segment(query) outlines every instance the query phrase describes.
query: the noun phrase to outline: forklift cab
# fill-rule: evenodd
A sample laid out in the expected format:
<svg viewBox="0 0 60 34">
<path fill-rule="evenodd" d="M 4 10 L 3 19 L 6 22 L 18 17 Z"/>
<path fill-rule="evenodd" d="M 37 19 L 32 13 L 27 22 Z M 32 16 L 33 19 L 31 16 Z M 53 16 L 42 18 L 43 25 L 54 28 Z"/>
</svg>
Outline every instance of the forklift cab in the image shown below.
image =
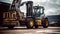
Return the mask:
<svg viewBox="0 0 60 34">
<path fill-rule="evenodd" d="M 43 13 L 44 15 L 44 7 L 40 6 L 34 6 L 34 16 L 36 17 L 40 17 Z"/>
</svg>

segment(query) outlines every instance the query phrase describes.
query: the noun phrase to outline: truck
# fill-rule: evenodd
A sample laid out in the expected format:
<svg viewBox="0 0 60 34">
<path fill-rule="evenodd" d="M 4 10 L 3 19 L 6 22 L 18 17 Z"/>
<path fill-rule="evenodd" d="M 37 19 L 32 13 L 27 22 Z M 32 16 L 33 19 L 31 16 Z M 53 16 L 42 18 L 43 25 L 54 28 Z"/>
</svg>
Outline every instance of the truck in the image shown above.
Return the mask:
<svg viewBox="0 0 60 34">
<path fill-rule="evenodd" d="M 0 26 L 7 27 L 10 29 L 14 28 L 14 27 L 19 25 L 19 18 L 21 13 L 19 9 L 19 5 L 20 7 L 19 3 L 20 5 L 21 0 L 7 0 L 3 1 L 5 0 L 0 0 Z M 18 5 L 16 5 L 17 3 Z"/>
</svg>

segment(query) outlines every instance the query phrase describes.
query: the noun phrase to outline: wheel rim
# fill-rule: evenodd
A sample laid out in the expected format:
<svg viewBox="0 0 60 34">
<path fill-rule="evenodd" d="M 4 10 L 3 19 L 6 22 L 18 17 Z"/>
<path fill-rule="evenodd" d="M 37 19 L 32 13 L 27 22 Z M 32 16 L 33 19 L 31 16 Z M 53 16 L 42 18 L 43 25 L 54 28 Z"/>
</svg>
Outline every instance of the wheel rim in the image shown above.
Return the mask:
<svg viewBox="0 0 60 34">
<path fill-rule="evenodd" d="M 41 25 L 42 21 L 43 20 L 36 20 L 37 24 L 40 25 Z"/>
<path fill-rule="evenodd" d="M 30 21 L 30 26 L 33 27 L 33 21 Z"/>
<path fill-rule="evenodd" d="M 46 26 L 48 26 L 48 21 L 46 21 Z"/>
</svg>

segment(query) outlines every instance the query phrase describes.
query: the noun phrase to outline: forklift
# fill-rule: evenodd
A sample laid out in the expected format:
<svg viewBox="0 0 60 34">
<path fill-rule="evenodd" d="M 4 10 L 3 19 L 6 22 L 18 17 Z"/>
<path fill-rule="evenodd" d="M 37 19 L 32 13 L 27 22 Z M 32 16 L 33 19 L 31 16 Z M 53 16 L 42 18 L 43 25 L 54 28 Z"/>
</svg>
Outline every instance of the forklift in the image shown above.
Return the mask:
<svg viewBox="0 0 60 34">
<path fill-rule="evenodd" d="M 44 27 L 42 28 L 47 28 L 49 25 L 48 19 L 49 18 L 45 17 L 44 10 L 45 8 L 42 6 L 33 6 L 33 2 L 31 1 L 27 1 L 26 4 L 26 9 L 27 7 L 26 11 L 27 9 L 26 14 L 26 23 L 25 23 L 27 28 L 33 28 L 33 27 L 37 28 L 41 25 Z"/>
</svg>

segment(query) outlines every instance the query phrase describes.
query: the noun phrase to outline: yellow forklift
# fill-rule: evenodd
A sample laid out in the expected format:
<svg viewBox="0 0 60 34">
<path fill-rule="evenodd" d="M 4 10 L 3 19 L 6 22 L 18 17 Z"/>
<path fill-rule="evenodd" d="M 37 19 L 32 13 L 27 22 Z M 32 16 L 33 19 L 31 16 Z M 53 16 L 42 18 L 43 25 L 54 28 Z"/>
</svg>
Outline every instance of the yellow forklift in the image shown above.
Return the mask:
<svg viewBox="0 0 60 34">
<path fill-rule="evenodd" d="M 49 24 L 47 16 L 46 18 L 44 12 L 44 7 L 42 6 L 33 6 L 33 2 L 31 1 L 27 1 L 26 4 L 27 11 L 25 12 L 27 12 L 26 15 L 26 23 L 25 23 L 28 29 L 29 28 L 33 28 L 33 27 L 37 28 L 41 25 L 44 27 L 42 28 L 47 28 Z"/>
</svg>

